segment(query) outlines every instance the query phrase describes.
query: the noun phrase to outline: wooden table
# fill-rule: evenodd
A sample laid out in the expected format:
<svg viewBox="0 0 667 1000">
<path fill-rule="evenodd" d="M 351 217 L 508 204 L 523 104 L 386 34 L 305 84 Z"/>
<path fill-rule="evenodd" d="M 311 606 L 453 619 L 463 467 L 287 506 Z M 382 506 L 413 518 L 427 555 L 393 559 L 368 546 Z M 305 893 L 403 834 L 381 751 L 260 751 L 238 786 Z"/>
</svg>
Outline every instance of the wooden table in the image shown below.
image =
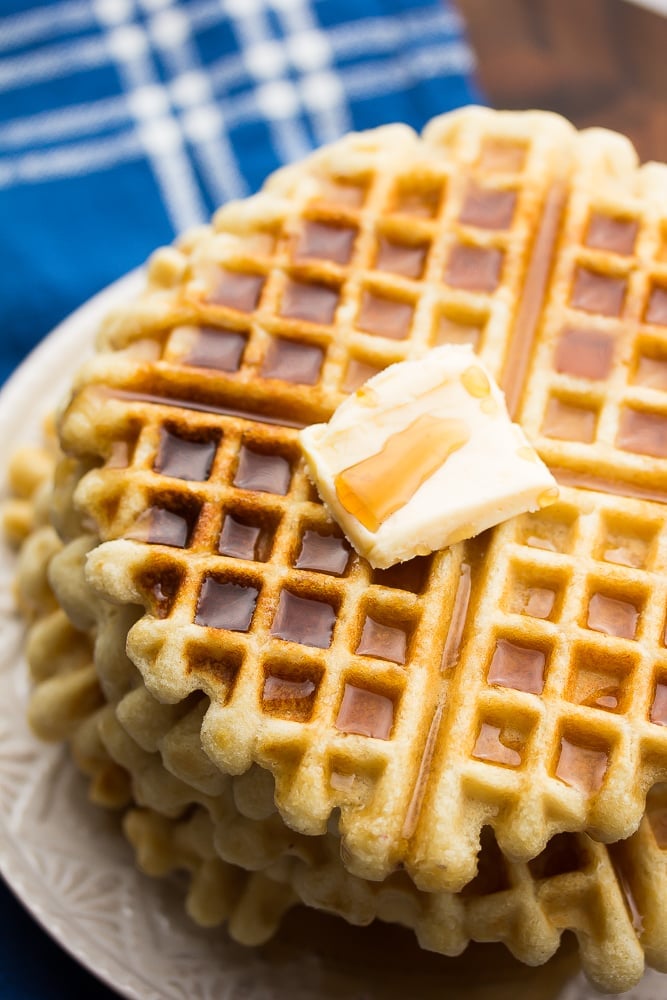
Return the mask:
<svg viewBox="0 0 667 1000">
<path fill-rule="evenodd" d="M 478 79 L 491 105 L 501 108 L 543 108 L 561 112 L 579 126 L 599 125 L 622 131 L 634 141 L 642 158 L 667 161 L 667 16 L 625 0 L 457 0 L 478 60 Z"/>
</svg>

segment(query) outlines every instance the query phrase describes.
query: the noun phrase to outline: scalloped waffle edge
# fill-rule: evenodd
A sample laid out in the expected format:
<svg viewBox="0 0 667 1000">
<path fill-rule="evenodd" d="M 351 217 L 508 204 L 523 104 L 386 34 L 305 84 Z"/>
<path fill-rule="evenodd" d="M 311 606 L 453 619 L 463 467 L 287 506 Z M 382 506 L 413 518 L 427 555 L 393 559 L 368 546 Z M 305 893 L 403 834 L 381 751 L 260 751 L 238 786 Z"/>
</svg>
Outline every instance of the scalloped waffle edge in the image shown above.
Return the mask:
<svg viewBox="0 0 667 1000">
<path fill-rule="evenodd" d="M 341 863 L 339 838 L 332 833 L 315 838 L 296 834 L 284 825 L 273 807 L 271 781 L 258 767 L 235 779 L 210 772 L 210 765 L 197 743 L 203 704 L 168 706 L 157 703 L 130 670 L 124 680 L 125 691 L 115 708 L 109 704 L 95 714 L 99 736 L 108 753 L 131 777 L 133 799 L 140 806 L 126 814 L 125 830 L 136 850 L 141 868 L 155 876 L 177 867 L 192 873 L 187 910 L 197 921 L 210 926 L 225 917 L 227 903 L 218 899 L 220 884 L 237 883 L 239 876 L 227 871 L 226 863 L 262 871 L 255 889 L 269 880 L 288 887 L 295 899 L 362 925 L 376 918 L 412 927 L 423 948 L 451 955 L 459 954 L 470 940 L 503 941 L 516 957 L 529 964 L 543 963 L 556 951 L 563 929 L 573 930 L 578 939 L 584 968 L 593 981 L 608 989 L 626 988 L 639 978 L 643 965 L 634 895 L 624 896 L 607 849 L 583 835 L 561 835 L 530 865 L 511 863 L 501 855 L 492 837 L 486 838 L 478 879 L 461 894 L 419 892 L 404 872 L 377 884 L 349 875 Z M 50 578 L 58 593 L 60 580 L 67 593 L 66 604 L 77 620 L 96 618 L 95 660 L 98 668 L 123 660 L 124 627 L 115 610 L 86 589 L 82 569 L 90 538 L 75 541 L 50 559 Z M 651 918 L 650 944 L 641 943 L 661 963 L 660 920 Z M 638 892 L 643 904 L 648 890 L 652 905 L 646 911 L 654 914 L 658 887 L 652 881 Z M 655 843 L 643 826 L 638 835 L 655 857 Z M 52 698 L 44 713 L 52 720 L 59 702 Z M 244 941 L 252 940 L 249 931 L 232 928 L 232 933 Z M 136 733 L 151 750 L 140 747 L 123 726 Z M 117 670 L 112 669 L 112 687 L 120 693 Z M 629 867 L 633 879 L 641 866 L 634 860 Z M 276 906 L 290 905 L 278 892 Z"/>
</svg>

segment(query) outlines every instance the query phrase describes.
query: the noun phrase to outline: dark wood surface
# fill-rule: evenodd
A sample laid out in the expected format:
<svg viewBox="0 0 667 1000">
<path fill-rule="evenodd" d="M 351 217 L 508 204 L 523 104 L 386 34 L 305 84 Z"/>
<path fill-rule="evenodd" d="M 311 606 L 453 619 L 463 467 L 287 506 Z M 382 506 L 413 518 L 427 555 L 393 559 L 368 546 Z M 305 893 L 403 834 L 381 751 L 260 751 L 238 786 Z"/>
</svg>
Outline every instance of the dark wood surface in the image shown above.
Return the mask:
<svg viewBox="0 0 667 1000">
<path fill-rule="evenodd" d="M 596 125 L 618 130 L 631 137 L 643 159 L 667 160 L 667 17 L 624 0 L 458 0 L 478 62 L 478 79 L 490 103 L 497 108 L 542 108 L 561 112 L 580 127 Z"/>
</svg>

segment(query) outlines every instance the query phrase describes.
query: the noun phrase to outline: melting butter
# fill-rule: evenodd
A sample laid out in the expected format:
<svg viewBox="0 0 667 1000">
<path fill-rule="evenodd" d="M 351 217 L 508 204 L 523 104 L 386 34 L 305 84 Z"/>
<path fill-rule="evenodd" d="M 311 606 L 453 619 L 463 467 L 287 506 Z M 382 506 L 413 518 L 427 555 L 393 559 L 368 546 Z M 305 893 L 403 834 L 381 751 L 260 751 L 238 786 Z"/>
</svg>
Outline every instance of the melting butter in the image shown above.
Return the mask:
<svg viewBox="0 0 667 1000">
<path fill-rule="evenodd" d="M 519 426 L 509 418 L 503 393 L 470 345 L 443 345 L 415 360 L 398 363 L 373 376 L 359 391 L 345 400 L 327 423 L 301 430 L 300 440 L 309 471 L 321 497 L 355 549 L 376 568 L 385 568 L 474 536 L 510 517 L 551 503 L 558 495 L 556 483 Z"/>
</svg>

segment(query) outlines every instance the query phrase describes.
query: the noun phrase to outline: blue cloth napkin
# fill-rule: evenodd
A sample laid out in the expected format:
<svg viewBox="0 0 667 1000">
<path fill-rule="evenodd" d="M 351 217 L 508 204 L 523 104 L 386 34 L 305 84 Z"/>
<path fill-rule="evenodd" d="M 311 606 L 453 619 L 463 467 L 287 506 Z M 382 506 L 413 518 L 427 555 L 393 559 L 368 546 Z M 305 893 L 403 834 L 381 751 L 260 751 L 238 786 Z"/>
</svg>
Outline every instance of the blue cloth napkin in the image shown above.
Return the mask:
<svg viewBox="0 0 667 1000">
<path fill-rule="evenodd" d="M 155 248 L 189 226 L 204 221 L 219 203 L 254 192 L 270 171 L 347 132 L 402 119 L 418 129 L 434 114 L 480 99 L 471 80 L 472 60 L 459 17 L 448 0 L 79 0 L 64 0 L 31 7 L 23 0 L 0 0 L 0 384 L 35 343 L 89 296 L 140 263 Z M 111 995 L 64 956 L 35 926 L 5 889 L 0 888 L 0 996 L 5 1000 L 51 1000 L 68 996 L 103 997 Z"/>
</svg>

